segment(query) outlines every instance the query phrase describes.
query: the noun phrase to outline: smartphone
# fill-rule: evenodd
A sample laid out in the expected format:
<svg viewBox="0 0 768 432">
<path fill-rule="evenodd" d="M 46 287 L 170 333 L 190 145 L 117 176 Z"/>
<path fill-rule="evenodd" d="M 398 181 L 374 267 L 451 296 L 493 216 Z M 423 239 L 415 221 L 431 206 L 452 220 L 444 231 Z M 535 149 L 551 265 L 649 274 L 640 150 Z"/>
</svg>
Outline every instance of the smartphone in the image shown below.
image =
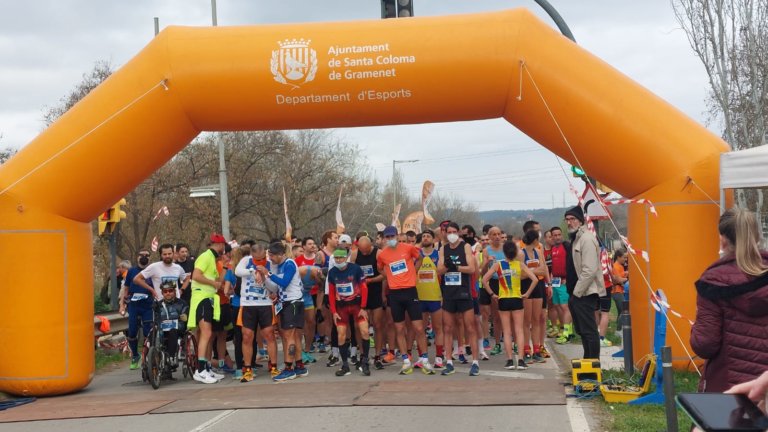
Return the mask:
<svg viewBox="0 0 768 432">
<path fill-rule="evenodd" d="M 691 418 L 696 425 L 701 429 L 708 432 L 713 431 L 765 431 L 768 427 L 768 417 L 750 400 L 744 395 L 738 394 L 706 393 L 679 393 L 676 398 L 678 404 Z"/>
</svg>

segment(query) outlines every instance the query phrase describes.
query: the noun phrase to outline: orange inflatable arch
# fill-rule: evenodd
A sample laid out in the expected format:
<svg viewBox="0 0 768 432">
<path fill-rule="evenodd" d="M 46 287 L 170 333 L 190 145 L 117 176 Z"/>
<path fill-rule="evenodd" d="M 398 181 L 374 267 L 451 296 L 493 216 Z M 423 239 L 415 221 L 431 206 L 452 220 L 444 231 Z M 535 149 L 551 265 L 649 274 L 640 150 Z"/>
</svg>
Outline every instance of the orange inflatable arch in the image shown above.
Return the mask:
<svg viewBox="0 0 768 432">
<path fill-rule="evenodd" d="M 672 307 L 692 317 L 695 307 L 693 281 L 718 252 L 716 229 L 719 208 L 708 198 L 717 196 L 718 155 L 728 149 L 725 143 L 673 107 L 545 25 L 525 9 L 493 13 L 356 22 L 211 28 L 169 27 L 159 34 L 148 46 L 0 168 L 0 254 L 5 270 L 0 275 L 3 297 L 0 330 L 5 352 L 0 358 L 0 391 L 29 395 L 54 395 L 85 388 L 94 374 L 92 234 L 92 220 L 155 171 L 203 131 L 326 128 L 459 121 L 502 117 L 562 158 L 576 164 L 563 135 L 589 174 L 625 196 L 651 199 L 658 209 L 659 218 L 650 217 L 643 207 L 631 207 L 629 237 L 634 247 L 648 251 L 652 262 L 633 267 L 634 350 L 640 355 L 651 351 L 652 311 L 639 271 L 649 279 L 653 287 L 665 289 Z M 117 172 L 103 162 L 120 155 L 126 164 Z M 669 337 L 677 361 L 687 359 L 678 342 Z M 683 339 L 687 341 L 689 328 L 680 324 Z"/>
</svg>

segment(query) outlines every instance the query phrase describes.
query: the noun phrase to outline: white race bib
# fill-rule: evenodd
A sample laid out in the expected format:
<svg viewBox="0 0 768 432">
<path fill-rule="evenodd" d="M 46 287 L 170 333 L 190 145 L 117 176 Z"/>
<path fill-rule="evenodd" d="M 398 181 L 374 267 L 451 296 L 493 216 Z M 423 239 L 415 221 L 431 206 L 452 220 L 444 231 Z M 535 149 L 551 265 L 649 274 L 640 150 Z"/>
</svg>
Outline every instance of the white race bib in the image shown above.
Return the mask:
<svg viewBox="0 0 768 432">
<path fill-rule="evenodd" d="M 553 277 L 551 281 L 552 287 L 557 288 L 561 286 L 561 278 L 559 277 Z"/>
<path fill-rule="evenodd" d="M 372 265 L 362 265 L 364 266 L 360 266 L 360 267 L 363 272 L 364 276 L 369 277 L 373 277 L 374 275 L 374 273 Z"/>
<path fill-rule="evenodd" d="M 402 259 L 389 264 L 390 271 L 393 276 L 402 274 L 407 272 L 407 268 L 406 261 Z"/>
<path fill-rule="evenodd" d="M 140 301 L 148 298 L 149 297 L 148 294 L 136 293 L 134 293 L 130 301 Z"/>
<path fill-rule="evenodd" d="M 422 283 L 431 283 L 435 282 L 436 278 L 435 277 L 435 271 L 433 270 L 419 270 L 418 275 L 418 281 Z"/>
<path fill-rule="evenodd" d="M 178 320 L 163 320 L 161 324 L 161 327 L 162 331 L 169 331 L 174 329 L 178 329 Z"/>
<path fill-rule="evenodd" d="M 449 272 L 444 275 L 444 282 L 446 286 L 460 286 L 462 282 L 461 272 Z"/>
<path fill-rule="evenodd" d="M 342 297 L 348 297 L 353 295 L 354 294 L 354 290 L 353 283 L 340 283 L 336 285 L 336 290 L 338 295 Z"/>
</svg>

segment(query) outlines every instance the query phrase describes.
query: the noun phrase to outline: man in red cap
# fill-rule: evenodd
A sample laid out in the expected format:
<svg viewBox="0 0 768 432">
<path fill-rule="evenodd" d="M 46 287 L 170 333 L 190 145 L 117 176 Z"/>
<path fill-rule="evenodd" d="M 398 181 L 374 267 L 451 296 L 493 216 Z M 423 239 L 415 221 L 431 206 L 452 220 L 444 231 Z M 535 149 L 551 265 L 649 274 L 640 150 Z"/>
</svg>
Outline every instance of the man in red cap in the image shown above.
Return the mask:
<svg viewBox="0 0 768 432">
<path fill-rule="evenodd" d="M 220 320 L 220 304 L 217 292 L 223 283 L 218 271 L 216 261 L 219 256 L 224 252 L 226 240 L 221 234 L 212 234 L 210 238 L 210 247 L 197 258 L 192 275 L 191 290 L 192 288 L 188 328 L 199 327 L 198 346 L 198 368 L 193 377 L 196 381 L 208 384 L 216 383 L 225 376 L 216 373 L 211 370 L 209 360 L 207 356 L 212 334 L 212 325 L 214 320 Z"/>
</svg>

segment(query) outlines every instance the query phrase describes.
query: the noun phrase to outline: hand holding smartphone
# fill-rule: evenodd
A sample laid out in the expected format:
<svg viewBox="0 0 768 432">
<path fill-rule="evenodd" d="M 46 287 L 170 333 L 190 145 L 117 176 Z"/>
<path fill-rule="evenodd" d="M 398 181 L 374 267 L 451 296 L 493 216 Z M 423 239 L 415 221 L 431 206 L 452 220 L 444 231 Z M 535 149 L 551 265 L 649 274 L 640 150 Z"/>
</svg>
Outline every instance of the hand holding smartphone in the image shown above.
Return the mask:
<svg viewBox="0 0 768 432">
<path fill-rule="evenodd" d="M 758 432 L 768 430 L 768 417 L 748 398 L 742 394 L 702 393 L 679 393 L 677 397 L 677 403 L 691 418 L 698 427 L 707 432 L 731 431 Z"/>
</svg>

